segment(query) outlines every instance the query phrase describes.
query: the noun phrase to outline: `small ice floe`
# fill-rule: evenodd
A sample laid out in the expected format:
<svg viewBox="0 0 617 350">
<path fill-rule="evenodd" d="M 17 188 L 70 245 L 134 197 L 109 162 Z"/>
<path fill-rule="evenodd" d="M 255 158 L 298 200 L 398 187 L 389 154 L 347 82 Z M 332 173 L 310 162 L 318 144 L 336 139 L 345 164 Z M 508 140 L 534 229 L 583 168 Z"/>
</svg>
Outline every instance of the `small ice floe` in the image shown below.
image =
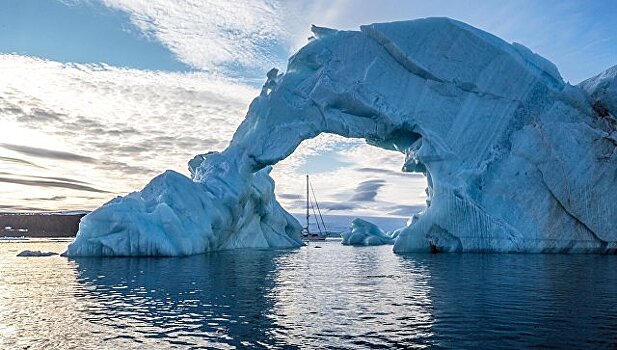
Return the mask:
<svg viewBox="0 0 617 350">
<path fill-rule="evenodd" d="M 29 250 L 25 250 L 16 255 L 19 257 L 44 257 L 58 255 L 58 253 L 53 252 L 33 251 Z"/>
<path fill-rule="evenodd" d="M 374 224 L 362 219 L 357 218 L 352 221 L 351 228 L 347 231 L 342 232 L 341 235 L 343 239 L 341 243 L 344 245 L 359 246 L 369 246 L 390 244 L 394 244 L 394 238 L 383 231 L 379 227 Z"/>
</svg>

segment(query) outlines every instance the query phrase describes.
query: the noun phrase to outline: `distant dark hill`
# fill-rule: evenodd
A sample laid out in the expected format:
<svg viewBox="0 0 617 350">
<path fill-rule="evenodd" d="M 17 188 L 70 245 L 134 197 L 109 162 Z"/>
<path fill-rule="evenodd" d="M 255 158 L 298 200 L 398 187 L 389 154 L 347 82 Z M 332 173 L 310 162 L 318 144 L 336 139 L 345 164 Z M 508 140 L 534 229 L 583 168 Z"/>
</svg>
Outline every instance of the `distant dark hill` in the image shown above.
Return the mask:
<svg viewBox="0 0 617 350">
<path fill-rule="evenodd" d="M 74 237 L 77 233 L 80 220 L 88 212 L 48 212 L 26 213 L 6 213 L 0 213 L 0 236 L 19 237 L 19 236 L 34 237 Z"/>
</svg>

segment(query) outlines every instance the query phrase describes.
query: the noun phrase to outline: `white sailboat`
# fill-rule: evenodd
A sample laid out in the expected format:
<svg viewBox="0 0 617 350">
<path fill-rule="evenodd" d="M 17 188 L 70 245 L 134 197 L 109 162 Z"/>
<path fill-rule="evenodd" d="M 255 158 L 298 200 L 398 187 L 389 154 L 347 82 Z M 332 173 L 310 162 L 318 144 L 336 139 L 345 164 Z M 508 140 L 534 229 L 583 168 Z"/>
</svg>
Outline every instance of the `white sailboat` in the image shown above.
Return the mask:
<svg viewBox="0 0 617 350">
<path fill-rule="evenodd" d="M 309 180 L 309 175 L 306 175 L 306 225 L 303 230 L 302 236 L 304 241 L 322 241 L 326 239 L 327 233 L 325 223 L 315 196 L 315 194 Z M 313 216 L 318 230 L 318 232 L 311 231 L 310 226 L 311 211 L 313 212 Z M 314 205 L 311 201 L 310 193 L 312 193 Z"/>
</svg>

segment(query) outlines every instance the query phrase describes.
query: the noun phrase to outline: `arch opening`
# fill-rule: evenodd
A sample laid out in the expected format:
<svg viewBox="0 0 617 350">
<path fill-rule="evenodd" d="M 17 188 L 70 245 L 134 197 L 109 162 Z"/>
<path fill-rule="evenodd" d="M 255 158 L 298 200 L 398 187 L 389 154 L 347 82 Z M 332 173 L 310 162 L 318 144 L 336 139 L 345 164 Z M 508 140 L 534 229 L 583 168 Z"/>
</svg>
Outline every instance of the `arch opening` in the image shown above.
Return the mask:
<svg viewBox="0 0 617 350">
<path fill-rule="evenodd" d="M 348 139 L 332 134 L 321 134 L 315 138 L 303 141 L 290 156 L 274 165 L 270 174 L 276 184 L 275 192 L 277 199 L 287 211 L 293 214 L 304 224 L 304 213 L 306 209 L 305 193 L 306 189 L 305 175 L 309 175 L 322 211 L 329 216 L 336 216 L 330 221 L 337 221 L 337 227 L 341 228 L 341 220 L 346 220 L 347 227 L 354 217 L 370 219 L 377 217 L 391 218 L 400 223 L 397 227 L 390 225 L 382 228 L 386 231 L 402 226 L 402 218 L 409 219 L 412 215 L 425 209 L 426 201 L 426 177 L 420 173 L 402 172 L 406 157 L 403 152 L 373 146 L 360 139 Z"/>
</svg>

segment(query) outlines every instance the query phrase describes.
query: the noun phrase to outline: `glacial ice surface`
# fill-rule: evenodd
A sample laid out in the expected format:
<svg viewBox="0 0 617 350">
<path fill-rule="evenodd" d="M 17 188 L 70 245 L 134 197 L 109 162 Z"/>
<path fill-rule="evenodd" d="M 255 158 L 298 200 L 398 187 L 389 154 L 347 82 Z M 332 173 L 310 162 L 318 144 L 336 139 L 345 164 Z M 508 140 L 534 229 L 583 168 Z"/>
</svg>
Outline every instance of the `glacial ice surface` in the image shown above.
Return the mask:
<svg viewBox="0 0 617 350">
<path fill-rule="evenodd" d="M 189 162 L 192 179 L 169 171 L 153 179 L 142 191 L 112 200 L 82 219 L 78 236 L 65 253 L 70 256 L 91 255 L 186 255 L 231 248 L 280 248 L 300 246 L 300 224 L 277 203 L 268 168 L 289 155 L 304 140 L 325 132 L 365 140 L 371 145 L 404 153 L 403 171 L 424 173 L 428 180 L 428 208 L 395 232 L 394 252 L 552 252 L 605 253 L 617 251 L 617 176 L 616 67 L 574 87 L 564 82 L 555 65 L 520 44 L 512 44 L 463 23 L 445 18 L 432 18 L 401 22 L 370 24 L 352 32 L 313 27 L 314 39 L 290 58 L 285 75 L 272 69 L 260 95 L 252 101 L 245 119 L 238 128 L 226 150 L 197 156 Z"/>
</svg>

